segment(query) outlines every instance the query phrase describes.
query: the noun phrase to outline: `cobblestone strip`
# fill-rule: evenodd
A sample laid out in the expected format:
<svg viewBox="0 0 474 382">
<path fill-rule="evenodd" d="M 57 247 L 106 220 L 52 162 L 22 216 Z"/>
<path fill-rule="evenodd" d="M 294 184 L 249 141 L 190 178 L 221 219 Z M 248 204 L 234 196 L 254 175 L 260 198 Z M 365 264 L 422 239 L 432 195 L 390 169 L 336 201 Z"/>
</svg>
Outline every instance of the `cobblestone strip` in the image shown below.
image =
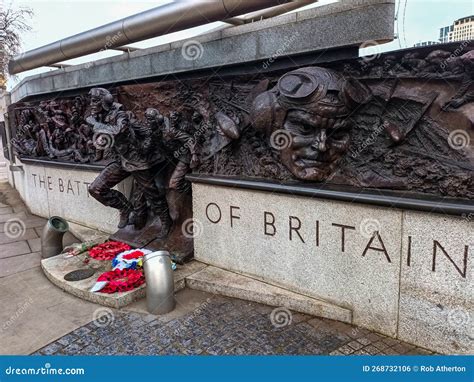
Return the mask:
<svg viewBox="0 0 474 382">
<path fill-rule="evenodd" d="M 272 354 L 303 355 L 329 354 L 334 355 L 365 354 L 431 354 L 426 351 L 409 344 L 362 329 L 338 322 L 292 313 L 291 323 L 282 327 L 273 326 L 270 316 L 273 308 L 250 302 L 222 297 L 215 297 L 187 315 L 166 323 L 155 316 L 114 310 L 114 316 L 106 326 L 93 322 L 83 326 L 41 349 L 33 354 L 52 355 L 195 355 L 199 354 L 220 355 L 268 355 Z"/>
</svg>

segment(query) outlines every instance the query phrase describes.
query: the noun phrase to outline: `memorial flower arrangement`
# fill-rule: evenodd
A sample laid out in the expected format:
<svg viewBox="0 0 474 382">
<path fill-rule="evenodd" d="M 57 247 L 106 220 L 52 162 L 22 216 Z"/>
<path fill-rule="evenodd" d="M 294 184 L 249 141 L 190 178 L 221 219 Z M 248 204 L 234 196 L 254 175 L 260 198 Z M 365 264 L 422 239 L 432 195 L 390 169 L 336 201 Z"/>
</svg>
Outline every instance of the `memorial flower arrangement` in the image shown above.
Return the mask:
<svg viewBox="0 0 474 382">
<path fill-rule="evenodd" d="M 112 260 L 116 255 L 120 253 L 132 249 L 129 245 L 121 242 L 113 241 L 109 241 L 98 245 L 89 250 L 89 254 L 91 258 L 98 260 Z"/>
<path fill-rule="evenodd" d="M 104 273 L 97 278 L 97 282 L 104 282 L 106 283 L 100 291 L 102 293 L 112 293 L 129 291 L 134 289 L 140 286 L 145 282 L 145 278 L 142 270 L 132 269 L 117 269 Z"/>
<path fill-rule="evenodd" d="M 102 273 L 98 278 L 96 284 L 92 287 L 91 292 L 111 293 L 124 292 L 132 290 L 142 285 L 145 281 L 144 273 L 142 269 L 143 265 L 143 257 L 153 251 L 145 249 L 133 249 L 128 245 L 124 243 L 114 241 L 110 241 L 105 243 L 94 246 L 89 252 L 89 256 L 97 260 L 111 261 L 112 270 Z M 172 269 L 176 270 L 176 264 L 172 261 Z"/>
</svg>

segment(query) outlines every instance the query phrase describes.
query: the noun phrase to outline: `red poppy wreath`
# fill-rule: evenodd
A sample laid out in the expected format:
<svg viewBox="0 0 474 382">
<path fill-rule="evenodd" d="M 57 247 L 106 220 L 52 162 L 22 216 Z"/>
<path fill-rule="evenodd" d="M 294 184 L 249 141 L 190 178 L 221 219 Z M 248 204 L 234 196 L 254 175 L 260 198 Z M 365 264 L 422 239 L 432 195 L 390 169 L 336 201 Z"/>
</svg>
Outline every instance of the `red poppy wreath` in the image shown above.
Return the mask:
<svg viewBox="0 0 474 382">
<path fill-rule="evenodd" d="M 112 293 L 129 291 L 134 289 L 138 287 L 144 283 L 145 279 L 142 271 L 138 270 L 129 269 L 125 269 L 121 270 L 117 269 L 112 271 L 106 272 L 99 276 L 97 280 L 99 282 L 107 282 L 103 289 L 100 290 L 101 293 Z"/>
<path fill-rule="evenodd" d="M 97 260 L 111 260 L 118 254 L 124 251 L 130 250 L 131 248 L 130 246 L 124 243 L 115 241 L 110 241 L 98 245 L 89 250 L 89 256 Z"/>
</svg>

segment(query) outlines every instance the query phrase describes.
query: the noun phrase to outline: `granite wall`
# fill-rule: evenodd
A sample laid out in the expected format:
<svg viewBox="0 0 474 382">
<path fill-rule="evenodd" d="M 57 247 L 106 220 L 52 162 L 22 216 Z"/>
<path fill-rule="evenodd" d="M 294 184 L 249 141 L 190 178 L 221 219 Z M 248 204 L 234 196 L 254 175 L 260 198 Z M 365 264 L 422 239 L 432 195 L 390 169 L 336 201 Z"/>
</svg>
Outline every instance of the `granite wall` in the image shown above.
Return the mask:
<svg viewBox="0 0 474 382">
<path fill-rule="evenodd" d="M 108 233 L 116 232 L 119 218 L 117 210 L 104 206 L 88 194 L 88 185 L 97 177 L 99 170 L 95 171 L 76 168 L 67 168 L 37 164 L 23 164 L 24 172 L 16 172 L 15 179 L 17 189 L 32 213 L 47 218 L 57 215 L 71 222 L 99 230 Z M 115 187 L 126 195 L 130 194 L 131 180 L 126 180 Z"/>
<path fill-rule="evenodd" d="M 323 199 L 200 184 L 193 185 L 193 206 L 195 234 L 195 257 L 200 261 L 250 276 L 302 294 L 321 299 L 352 310 L 354 324 L 436 351 L 452 354 L 474 352 L 473 341 L 472 311 L 474 307 L 472 261 L 474 230 L 470 216 L 459 217 Z"/>
</svg>

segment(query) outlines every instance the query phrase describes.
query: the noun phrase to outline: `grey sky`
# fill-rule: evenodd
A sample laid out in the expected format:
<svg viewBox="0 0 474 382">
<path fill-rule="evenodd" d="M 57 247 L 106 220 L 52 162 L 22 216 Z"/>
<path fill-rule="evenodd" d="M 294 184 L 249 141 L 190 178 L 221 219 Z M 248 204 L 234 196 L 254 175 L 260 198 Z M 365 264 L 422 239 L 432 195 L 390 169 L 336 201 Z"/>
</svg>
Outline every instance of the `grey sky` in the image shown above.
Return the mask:
<svg viewBox="0 0 474 382">
<path fill-rule="evenodd" d="M 46 1 L 34 0 L 13 0 L 13 7 L 26 6 L 32 8 L 35 14 L 32 22 L 33 32 L 23 35 L 23 50 L 29 50 L 55 41 L 60 39 L 169 2 L 170 0 L 153 1 L 93 0 L 50 0 Z M 474 14 L 474 0 L 406 0 L 405 19 L 403 13 L 405 6 L 405 0 L 396 3 L 399 10 L 399 19 L 395 23 L 395 27 L 399 34 L 399 39 L 380 47 L 382 51 L 414 46 L 415 42 L 430 40 L 438 40 L 439 28 L 450 24 L 457 18 Z M 214 23 L 209 25 L 192 29 L 130 45 L 142 48 L 153 46 L 175 40 L 187 38 L 213 28 L 221 23 Z M 71 60 L 66 63 L 74 64 L 81 63 L 112 55 L 121 54 L 120 52 L 108 51 Z M 19 80 L 29 75 L 49 70 L 48 68 L 41 68 L 20 74 L 15 81 L 9 80 L 9 89 Z M 322 0 L 320 4 L 326 4 L 335 0 Z M 9 4 L 8 0 L 3 2 Z"/>
</svg>

